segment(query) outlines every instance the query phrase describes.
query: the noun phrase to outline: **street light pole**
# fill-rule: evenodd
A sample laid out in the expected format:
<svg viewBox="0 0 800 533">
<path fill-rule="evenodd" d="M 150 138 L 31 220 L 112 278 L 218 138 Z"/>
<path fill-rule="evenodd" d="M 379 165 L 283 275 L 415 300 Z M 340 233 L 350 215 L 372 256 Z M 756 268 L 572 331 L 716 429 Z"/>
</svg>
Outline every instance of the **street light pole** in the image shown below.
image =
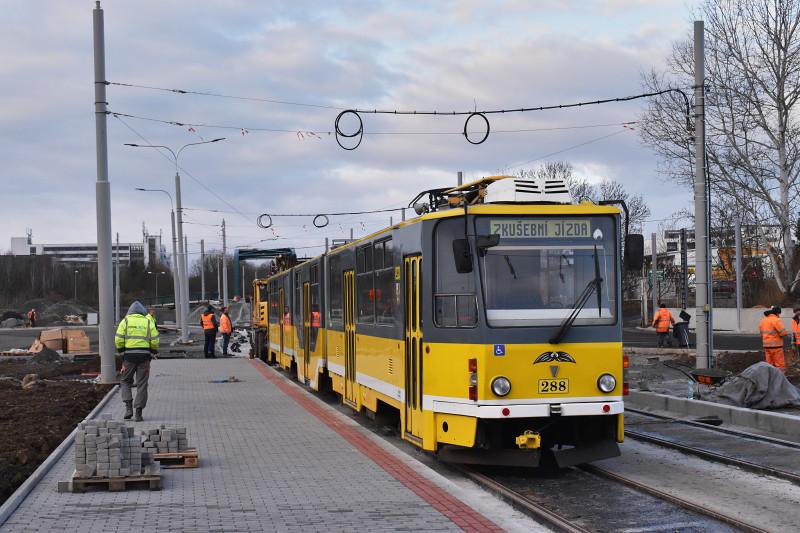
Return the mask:
<svg viewBox="0 0 800 533">
<path fill-rule="evenodd" d="M 171 267 L 173 279 L 173 286 L 176 323 L 177 327 L 182 330 L 183 317 L 182 310 L 182 300 L 181 296 L 182 292 L 180 281 L 180 273 L 178 263 L 176 230 L 175 219 L 175 213 L 173 205 L 173 200 L 171 194 L 167 191 L 163 189 L 150 189 L 137 187 L 136 190 L 146 192 L 160 192 L 166 194 L 170 201 L 171 209 L 170 214 L 172 238 L 172 262 Z"/>
<path fill-rule="evenodd" d="M 77 269 L 75 270 L 74 271 L 74 295 L 73 299 L 77 304 L 77 279 L 79 271 Z"/>
<path fill-rule="evenodd" d="M 182 151 L 191 146 L 214 143 L 225 139 L 224 137 L 206 141 L 184 144 L 177 152 L 164 145 L 142 145 L 131 143 L 125 143 L 126 146 L 141 148 L 148 148 L 165 149 L 170 153 L 175 164 L 175 208 L 177 212 L 177 233 L 178 255 L 179 283 L 181 287 L 181 310 L 182 320 L 180 326 L 181 331 L 180 342 L 187 342 L 189 338 L 188 319 L 189 310 L 188 261 L 187 254 L 183 240 L 183 225 L 179 165 L 179 157 Z"/>
<path fill-rule="evenodd" d="M 114 330 L 113 285 L 111 221 L 110 182 L 108 178 L 107 111 L 105 57 L 104 32 L 104 14 L 98 0 L 93 13 L 94 88 L 94 100 L 96 143 L 96 180 L 95 195 L 96 203 L 98 296 L 99 318 L 99 328 L 100 382 L 109 384 L 115 380 L 116 374 Z"/>
</svg>

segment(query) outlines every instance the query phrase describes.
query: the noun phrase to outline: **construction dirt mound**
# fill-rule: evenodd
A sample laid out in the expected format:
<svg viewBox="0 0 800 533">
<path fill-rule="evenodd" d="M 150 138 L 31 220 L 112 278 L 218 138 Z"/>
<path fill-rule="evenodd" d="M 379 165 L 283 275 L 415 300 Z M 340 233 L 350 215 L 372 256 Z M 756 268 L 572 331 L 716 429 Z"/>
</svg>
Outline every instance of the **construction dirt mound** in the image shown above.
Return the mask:
<svg viewBox="0 0 800 533">
<path fill-rule="evenodd" d="M 4 502 L 31 474 L 58 445 L 64 440 L 81 420 L 91 411 L 110 389 L 110 385 L 97 385 L 72 381 L 46 381 L 44 386 L 23 390 L 16 380 L 0 379 L 0 403 L 3 407 L 0 419 L 0 505 Z"/>
<path fill-rule="evenodd" d="M 71 301 L 60 301 L 56 302 L 45 299 L 33 299 L 25 302 L 18 306 L 17 311 L 7 311 L 17 314 L 22 314 L 26 315 L 30 309 L 36 309 L 39 316 L 36 326 L 50 326 L 67 325 L 68 323 L 63 320 L 65 316 L 73 315 L 84 316 L 88 313 L 93 313 L 97 312 L 95 309 L 83 303 Z"/>
</svg>

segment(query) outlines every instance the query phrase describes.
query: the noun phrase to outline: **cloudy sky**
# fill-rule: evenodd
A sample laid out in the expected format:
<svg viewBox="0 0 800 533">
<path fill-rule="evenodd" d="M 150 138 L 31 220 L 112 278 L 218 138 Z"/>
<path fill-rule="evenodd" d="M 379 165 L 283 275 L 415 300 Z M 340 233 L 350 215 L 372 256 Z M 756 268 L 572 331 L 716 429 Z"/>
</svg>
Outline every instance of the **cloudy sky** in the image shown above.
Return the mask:
<svg viewBox="0 0 800 533">
<path fill-rule="evenodd" d="M 151 232 L 169 234 L 169 200 L 163 194 L 135 192 L 135 187 L 173 189 L 174 165 L 155 150 L 124 147 L 124 143 L 180 145 L 225 136 L 226 141 L 186 149 L 181 156 L 183 195 L 191 253 L 198 250 L 201 237 L 209 250 L 221 246 L 217 224 L 225 217 L 231 245 L 312 247 L 353 232 L 358 236 L 387 224 L 390 214 L 332 217 L 328 229 L 314 229 L 310 217 L 275 217 L 272 231 L 256 227 L 257 213 L 306 213 L 352 211 L 402 207 L 421 189 L 454 184 L 459 169 L 470 179 L 532 167 L 549 160 L 568 160 L 588 179 L 613 178 L 647 199 L 657 220 L 689 205 L 691 194 L 657 176 L 657 159 L 639 140 L 636 132 L 619 124 L 638 119 L 642 102 L 490 117 L 493 133 L 485 143 L 473 147 L 460 134 L 464 118 L 362 115 L 366 135 L 357 151 L 343 151 L 330 133 L 339 108 L 458 110 L 514 108 L 629 95 L 641 91 L 640 73 L 662 66 L 672 42 L 690 33 L 693 3 L 685 0 L 489 0 L 288 2 L 278 1 L 106 0 L 105 8 L 107 81 L 291 102 L 304 105 L 194 95 L 109 85 L 109 111 L 161 120 L 231 126 L 226 128 L 176 126 L 141 119 L 108 117 L 108 133 L 113 228 L 123 242 L 140 240 L 143 221 Z M 0 212 L 0 251 L 9 249 L 11 236 L 23 236 L 29 227 L 37 243 L 95 241 L 95 136 L 93 106 L 92 1 L 4 0 L 0 29 L 0 172 L 3 202 Z"/>
</svg>

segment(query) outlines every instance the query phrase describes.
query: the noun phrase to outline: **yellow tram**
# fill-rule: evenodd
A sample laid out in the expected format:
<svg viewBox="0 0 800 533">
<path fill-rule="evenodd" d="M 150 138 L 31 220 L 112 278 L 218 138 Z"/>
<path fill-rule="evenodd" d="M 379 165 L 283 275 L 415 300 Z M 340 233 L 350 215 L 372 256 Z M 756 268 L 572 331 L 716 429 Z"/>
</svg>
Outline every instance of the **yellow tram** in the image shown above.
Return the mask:
<svg viewBox="0 0 800 533">
<path fill-rule="evenodd" d="M 332 389 L 352 408 L 376 416 L 394 416 L 403 438 L 449 462 L 536 466 L 551 458 L 561 467 L 618 455 L 623 435 L 623 371 L 621 297 L 621 210 L 611 205 L 573 204 L 563 181 L 494 176 L 455 188 L 424 191 L 411 203 L 419 215 L 254 282 L 253 331 L 256 356 L 290 371 L 314 390 Z M 626 264 L 641 269 L 642 237 L 625 233 Z"/>
</svg>

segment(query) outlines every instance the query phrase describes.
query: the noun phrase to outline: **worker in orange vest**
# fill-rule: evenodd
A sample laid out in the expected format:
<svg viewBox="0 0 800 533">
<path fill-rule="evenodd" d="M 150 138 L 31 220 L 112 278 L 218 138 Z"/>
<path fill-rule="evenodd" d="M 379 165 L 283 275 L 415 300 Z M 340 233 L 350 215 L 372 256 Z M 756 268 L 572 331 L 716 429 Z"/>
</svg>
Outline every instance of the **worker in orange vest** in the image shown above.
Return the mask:
<svg viewBox="0 0 800 533">
<path fill-rule="evenodd" d="M 210 304 L 201 316 L 200 323 L 204 332 L 204 358 L 215 358 L 215 349 L 214 347 L 216 336 L 218 329 L 218 323 L 213 308 Z"/>
<path fill-rule="evenodd" d="M 800 307 L 795 307 L 793 310 L 794 314 L 791 323 L 793 334 L 793 342 L 794 352 L 795 358 L 800 357 Z"/>
<path fill-rule="evenodd" d="M 219 322 L 219 331 L 222 336 L 222 355 L 226 358 L 228 355 L 228 347 L 232 331 L 232 324 L 228 314 L 228 307 L 223 307 Z"/>
<path fill-rule="evenodd" d="M 30 327 L 36 327 L 36 321 L 38 318 L 38 314 L 35 308 L 31 308 L 33 309 L 30 309 L 27 315 L 29 322 Z"/>
<path fill-rule="evenodd" d="M 780 318 L 781 308 L 777 306 L 774 306 L 764 312 L 764 317 L 759 324 L 759 328 L 762 339 L 762 345 L 764 349 L 766 362 L 785 372 L 784 343 L 783 337 L 787 337 L 788 333 Z"/>
<path fill-rule="evenodd" d="M 312 305 L 312 310 L 310 314 L 311 323 L 310 340 L 311 345 L 310 347 L 313 352 L 316 348 L 316 340 L 318 335 L 318 331 L 321 326 L 321 316 L 318 305 Z"/>
<path fill-rule="evenodd" d="M 672 344 L 669 334 L 670 326 L 675 324 L 675 320 L 671 313 L 666 307 L 664 303 L 660 303 L 660 306 L 653 319 L 652 326 L 656 329 L 657 335 L 657 347 L 663 347 L 665 339 L 670 348 Z"/>
</svg>

